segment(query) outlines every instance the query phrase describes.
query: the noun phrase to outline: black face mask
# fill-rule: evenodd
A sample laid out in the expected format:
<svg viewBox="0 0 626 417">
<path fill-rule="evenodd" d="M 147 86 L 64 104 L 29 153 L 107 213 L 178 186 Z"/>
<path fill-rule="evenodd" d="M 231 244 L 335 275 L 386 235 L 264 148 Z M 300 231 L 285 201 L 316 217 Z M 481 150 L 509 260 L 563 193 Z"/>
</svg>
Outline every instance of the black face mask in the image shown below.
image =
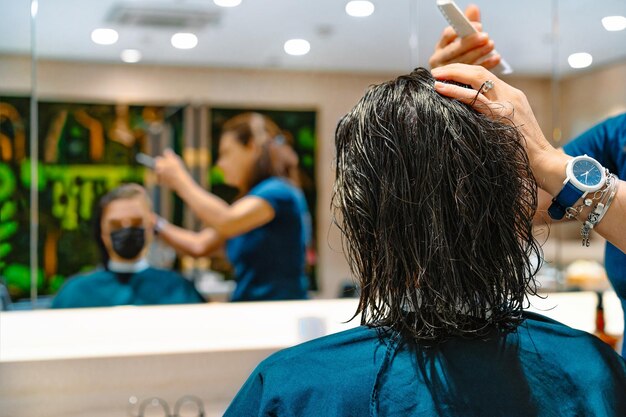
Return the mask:
<svg viewBox="0 0 626 417">
<path fill-rule="evenodd" d="M 145 229 L 142 227 L 130 227 L 118 229 L 110 234 L 113 250 L 121 257 L 128 260 L 136 258 L 144 248 L 145 244 Z"/>
</svg>

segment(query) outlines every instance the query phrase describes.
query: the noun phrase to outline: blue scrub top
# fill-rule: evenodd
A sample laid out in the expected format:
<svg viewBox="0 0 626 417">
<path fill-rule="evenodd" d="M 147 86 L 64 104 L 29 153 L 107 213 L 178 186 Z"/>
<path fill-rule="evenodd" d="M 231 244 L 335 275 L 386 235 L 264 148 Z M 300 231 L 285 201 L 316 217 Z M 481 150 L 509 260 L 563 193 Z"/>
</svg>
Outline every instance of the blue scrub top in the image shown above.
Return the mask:
<svg viewBox="0 0 626 417">
<path fill-rule="evenodd" d="M 123 305 L 148 305 L 171 304 L 201 303 L 205 301 L 196 290 L 193 284 L 177 273 L 166 270 L 154 268 L 148 268 L 140 272 L 124 274 L 115 273 L 104 269 L 71 278 L 64 284 L 54 298 L 51 308 L 70 308 L 105 307 Z"/>
<path fill-rule="evenodd" d="M 612 173 L 616 174 L 621 180 L 626 180 L 626 113 L 615 117 L 610 118 L 595 126 L 570 142 L 563 147 L 564 151 L 571 156 L 577 156 L 585 154 L 597 160 Z M 615 291 L 621 302 L 626 323 L 626 254 L 610 243 L 606 243 L 605 252 L 605 268 L 609 279 Z M 622 348 L 622 355 L 626 357 L 626 342 Z"/>
<path fill-rule="evenodd" d="M 280 417 L 335 417 L 392 416 L 396 417 L 439 416 L 471 417 L 500 416 L 515 417 L 598 416 L 609 417 L 626 416 L 626 362 L 607 345 L 588 333 L 575 330 L 537 314 L 525 313 L 526 319 L 516 332 L 504 336 L 495 334 L 484 340 L 453 338 L 435 347 L 428 348 L 404 343 L 397 334 L 363 326 L 315 340 L 274 354 L 260 364 L 245 383 L 225 413 L 225 417 L 255 416 Z"/>
<path fill-rule="evenodd" d="M 301 191 L 283 178 L 272 177 L 261 182 L 251 189 L 247 196 L 256 196 L 268 202 L 275 211 L 275 218 L 268 223 L 247 233 L 228 240 L 226 244 L 227 255 L 234 268 L 237 284 L 231 301 L 291 300 L 290 299 L 307 299 L 308 279 L 305 274 L 305 251 L 311 235 L 311 222 L 305 198 Z"/>
</svg>

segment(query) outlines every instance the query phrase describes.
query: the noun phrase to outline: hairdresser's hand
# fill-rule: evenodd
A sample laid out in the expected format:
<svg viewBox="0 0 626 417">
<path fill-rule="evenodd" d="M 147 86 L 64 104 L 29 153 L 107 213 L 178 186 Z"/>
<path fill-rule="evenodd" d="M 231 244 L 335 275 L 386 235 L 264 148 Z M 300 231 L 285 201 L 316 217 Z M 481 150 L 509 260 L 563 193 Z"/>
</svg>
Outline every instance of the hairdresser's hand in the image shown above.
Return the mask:
<svg viewBox="0 0 626 417">
<path fill-rule="evenodd" d="M 477 6 L 473 5 L 469 5 L 466 10 L 465 14 L 479 33 L 468 36 L 464 38 L 458 38 L 453 28 L 449 26 L 445 28 L 439 41 L 435 46 L 435 50 L 429 61 L 431 68 L 434 68 L 453 63 L 479 64 L 488 69 L 494 68 L 499 63 L 501 59 L 499 55 L 495 55 L 487 59 L 484 57 L 494 49 L 494 42 L 490 40 L 487 33 L 482 32 L 482 25 L 480 22 L 480 12 Z"/>
<path fill-rule="evenodd" d="M 188 182 L 192 180 L 181 158 L 170 149 L 166 149 L 163 153 L 163 155 L 155 158 L 155 171 L 159 184 L 164 185 L 175 191 L 181 190 L 181 188 L 186 186 Z"/>
<path fill-rule="evenodd" d="M 463 84 L 471 86 L 471 89 L 437 81 L 435 85 L 436 91 L 443 95 L 454 98 L 471 105 L 476 110 L 495 120 L 506 123 L 510 123 L 517 127 L 525 138 L 525 144 L 531 167 L 539 186 L 555 196 L 561 188 L 564 177 L 566 163 L 569 157 L 557 150 L 547 141 L 540 128 L 525 94 L 521 91 L 509 85 L 481 66 L 458 64 L 452 64 L 442 67 L 433 69 L 432 74 L 438 80 L 450 80 Z M 493 82 L 493 88 L 485 91 L 485 83 L 488 79 Z"/>
</svg>

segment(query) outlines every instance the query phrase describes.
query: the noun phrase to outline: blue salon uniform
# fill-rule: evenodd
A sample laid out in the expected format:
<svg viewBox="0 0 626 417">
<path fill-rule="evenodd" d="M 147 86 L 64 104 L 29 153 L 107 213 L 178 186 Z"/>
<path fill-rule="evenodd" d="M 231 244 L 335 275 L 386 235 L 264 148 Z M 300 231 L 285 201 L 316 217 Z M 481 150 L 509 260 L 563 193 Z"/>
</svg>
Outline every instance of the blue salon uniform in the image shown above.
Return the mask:
<svg viewBox="0 0 626 417">
<path fill-rule="evenodd" d="M 271 177 L 254 186 L 247 195 L 261 198 L 271 205 L 275 213 L 274 219 L 265 225 L 228 240 L 226 244 L 227 255 L 234 268 L 237 285 L 232 297 L 232 301 L 288 300 L 307 298 L 308 279 L 305 274 L 305 250 L 311 234 L 310 217 L 303 192 L 283 178 Z"/>
<path fill-rule="evenodd" d="M 68 308 L 101 307 L 124 305 L 147 305 L 201 303 L 205 301 L 192 284 L 176 272 L 150 267 L 139 272 L 129 273 L 118 273 L 103 269 L 70 278 L 61 288 L 54 298 L 52 304 L 52 308 Z"/>
<path fill-rule="evenodd" d="M 392 417 L 443 416 L 466 417 L 504 416 L 509 417 L 626 416 L 626 362 L 608 346 L 592 335 L 566 326 L 537 314 L 525 313 L 526 319 L 516 332 L 504 336 L 493 334 L 485 340 L 453 338 L 435 347 L 428 348 L 404 343 L 396 333 L 363 326 L 308 342 L 276 353 L 261 363 L 240 390 L 225 413 L 225 417 L 308 417 L 353 417 L 381 416 Z"/>
<path fill-rule="evenodd" d="M 626 113 L 609 119 L 608 119 L 592 128 L 565 145 L 563 149 L 569 156 L 577 156 L 585 154 L 595 159 L 621 179 L 626 181 Z M 609 279 L 615 291 L 621 302 L 626 322 L 626 254 L 612 244 L 607 242 L 605 249 L 605 268 Z M 622 356 L 626 356 L 626 342 L 622 348 Z"/>
</svg>

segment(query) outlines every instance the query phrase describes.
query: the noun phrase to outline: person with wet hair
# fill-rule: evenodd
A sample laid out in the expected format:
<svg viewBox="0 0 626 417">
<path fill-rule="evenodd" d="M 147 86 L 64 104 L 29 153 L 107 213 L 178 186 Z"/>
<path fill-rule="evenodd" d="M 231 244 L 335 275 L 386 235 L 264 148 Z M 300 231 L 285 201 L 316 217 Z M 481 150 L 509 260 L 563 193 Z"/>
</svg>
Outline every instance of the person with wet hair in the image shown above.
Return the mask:
<svg viewBox="0 0 626 417">
<path fill-rule="evenodd" d="M 299 187 L 297 155 L 278 126 L 268 117 L 261 114 L 248 112 L 235 116 L 224 123 L 220 139 L 217 165 L 223 173 L 225 183 L 237 189 L 240 193 L 232 204 L 205 190 L 189 175 L 181 159 L 170 150 L 156 160 L 156 172 L 160 183 L 172 189 L 207 227 L 199 232 L 190 231 L 162 221 L 159 227 L 159 236 L 176 249 L 179 253 L 196 257 L 211 255 L 224 249 L 234 269 L 237 285 L 230 301 L 257 301 L 307 299 L 308 279 L 305 273 L 305 250 L 311 239 L 311 220 L 304 194 Z"/>
<path fill-rule="evenodd" d="M 146 305 L 199 303 L 205 302 L 192 283 L 176 272 L 152 267 L 148 264 L 146 257 L 153 235 L 153 228 L 151 202 L 144 188 L 137 184 L 125 184 L 113 189 L 99 200 L 94 223 L 95 237 L 102 256 L 102 268 L 70 278 L 53 298 L 52 308 L 104 307 L 122 305 Z"/>
<path fill-rule="evenodd" d="M 338 225 L 344 237 L 345 253 L 361 291 L 357 312 L 361 319 L 361 326 L 280 351 L 262 362 L 247 380 L 224 415 L 228 416 L 539 416 L 626 415 L 626 362 L 607 345 L 588 333 L 575 330 L 543 316 L 523 311 L 530 295 L 536 292 L 534 257 L 542 252 L 532 234 L 532 222 L 537 203 L 537 185 L 527 153 L 525 134 L 506 116 L 490 117 L 457 100 L 440 95 L 430 72 L 422 68 L 372 88 L 340 122 L 336 131 L 336 176 L 332 201 Z"/>
</svg>

